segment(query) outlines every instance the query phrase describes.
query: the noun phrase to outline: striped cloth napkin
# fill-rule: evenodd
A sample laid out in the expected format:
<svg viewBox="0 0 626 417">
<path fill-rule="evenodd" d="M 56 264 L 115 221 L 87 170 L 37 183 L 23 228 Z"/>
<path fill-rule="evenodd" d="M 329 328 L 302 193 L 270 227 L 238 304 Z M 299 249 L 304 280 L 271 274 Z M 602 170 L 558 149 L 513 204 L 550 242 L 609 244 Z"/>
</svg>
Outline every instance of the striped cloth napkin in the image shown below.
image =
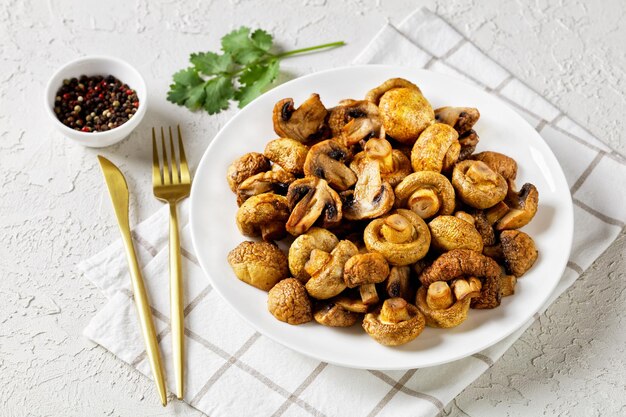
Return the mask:
<svg viewBox="0 0 626 417">
<path fill-rule="evenodd" d="M 189 372 L 185 402 L 211 416 L 386 416 L 433 416 L 497 360 L 517 339 L 538 315 L 517 332 L 486 350 L 456 362 L 429 368 L 387 372 L 349 369 L 322 363 L 289 350 L 254 331 L 213 291 L 195 259 L 189 233 L 187 205 L 183 204 L 180 216 L 182 220 L 183 273 L 186 279 L 186 337 Z M 626 164 L 624 159 L 491 59 L 442 19 L 426 9 L 419 9 L 397 26 L 386 24 L 354 62 L 410 65 L 460 77 L 498 96 L 512 106 L 533 125 L 553 150 L 564 169 L 574 200 L 575 232 L 571 257 L 560 283 L 545 308 L 574 282 L 613 241 L 623 228 L 626 220 Z M 99 287 L 109 299 L 83 332 L 86 336 L 146 375 L 150 374 L 131 296 L 126 263 L 120 241 L 78 265 L 86 278 Z M 164 208 L 136 227 L 134 237 L 148 288 L 170 387 L 174 386 L 168 318 L 169 310 L 168 289 L 167 208 Z"/>
</svg>

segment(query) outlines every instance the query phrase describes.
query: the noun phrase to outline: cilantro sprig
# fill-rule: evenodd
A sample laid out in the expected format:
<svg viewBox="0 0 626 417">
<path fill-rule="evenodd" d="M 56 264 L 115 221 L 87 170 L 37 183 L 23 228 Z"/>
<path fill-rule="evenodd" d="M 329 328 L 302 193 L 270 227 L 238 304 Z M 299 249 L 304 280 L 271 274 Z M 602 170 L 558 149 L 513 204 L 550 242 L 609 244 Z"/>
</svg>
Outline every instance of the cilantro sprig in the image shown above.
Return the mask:
<svg viewBox="0 0 626 417">
<path fill-rule="evenodd" d="M 322 49 L 343 46 L 345 42 L 337 42 L 272 54 L 273 38 L 267 31 L 259 29 L 253 31 L 245 26 L 226 34 L 221 40 L 222 53 L 208 52 L 194 53 L 190 55 L 191 66 L 178 72 L 173 75 L 173 82 L 167 95 L 167 100 L 195 111 L 202 108 L 210 114 L 215 114 L 228 109 L 231 100 L 236 100 L 240 109 L 266 90 L 279 74 L 279 64 L 282 59 L 290 56 Z"/>
</svg>

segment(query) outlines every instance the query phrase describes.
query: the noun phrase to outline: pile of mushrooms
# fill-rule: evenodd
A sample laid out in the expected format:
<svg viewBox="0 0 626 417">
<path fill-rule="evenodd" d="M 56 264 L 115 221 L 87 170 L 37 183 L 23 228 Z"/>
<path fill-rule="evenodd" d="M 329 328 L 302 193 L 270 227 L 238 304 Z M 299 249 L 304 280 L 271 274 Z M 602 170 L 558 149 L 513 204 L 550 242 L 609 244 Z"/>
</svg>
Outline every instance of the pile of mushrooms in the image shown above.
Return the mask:
<svg viewBox="0 0 626 417">
<path fill-rule="evenodd" d="M 244 241 L 230 252 L 227 259 L 239 279 L 268 293 L 268 309 L 278 320 L 294 325 L 313 321 L 331 327 L 348 327 L 360 322 L 364 330 L 379 343 L 392 346 L 408 343 L 417 337 L 425 327 L 448 328 L 462 325 L 471 309 L 491 309 L 499 306 L 502 298 L 514 294 L 516 283 L 534 264 L 539 254 L 531 237 L 519 229 L 530 222 L 538 209 L 538 190 L 529 182 L 516 190 L 517 162 L 504 154 L 488 151 L 474 153 L 479 139 L 474 127 L 480 116 L 478 109 L 466 107 L 444 107 L 434 110 L 415 84 L 400 78 L 388 80 L 366 94 L 363 100 L 343 100 L 335 107 L 327 109 L 315 93 L 297 108 L 289 97 L 276 103 L 273 113 L 274 130 L 279 137 L 268 142 L 263 153 L 250 152 L 237 159 L 228 167 L 227 180 L 240 205 L 235 219 L 242 235 L 263 240 Z M 275 242 L 288 237 L 289 253 L 282 252 Z"/>
</svg>

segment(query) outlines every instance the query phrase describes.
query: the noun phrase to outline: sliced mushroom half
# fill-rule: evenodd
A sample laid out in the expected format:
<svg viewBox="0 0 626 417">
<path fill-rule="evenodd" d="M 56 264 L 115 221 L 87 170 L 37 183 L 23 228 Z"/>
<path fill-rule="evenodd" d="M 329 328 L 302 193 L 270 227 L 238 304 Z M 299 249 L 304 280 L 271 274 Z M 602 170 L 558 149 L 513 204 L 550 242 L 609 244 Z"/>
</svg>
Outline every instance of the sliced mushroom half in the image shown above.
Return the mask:
<svg viewBox="0 0 626 417">
<path fill-rule="evenodd" d="M 386 139 L 376 138 L 372 138 L 365 143 L 364 150 L 356 155 L 350 164 L 350 168 L 359 176 L 367 162 L 378 162 L 382 178 L 386 181 L 393 187 L 397 186 L 412 170 L 410 161 L 399 149 L 392 149 L 392 145 Z"/>
<path fill-rule="evenodd" d="M 237 202 L 239 206 L 250 197 L 269 192 L 273 192 L 282 195 L 286 195 L 289 185 L 296 179 L 293 175 L 285 171 L 269 171 L 257 174 L 250 177 L 241 183 L 237 189 Z"/>
<path fill-rule="evenodd" d="M 350 154 L 348 149 L 336 140 L 326 140 L 312 146 L 307 155 L 304 165 L 304 174 L 308 176 L 315 176 L 327 181 L 330 186 L 339 191 L 343 191 L 353 186 L 357 181 L 357 175 L 345 164 L 348 160 Z"/>
<path fill-rule="evenodd" d="M 344 217 L 349 220 L 358 220 L 376 218 L 388 212 L 393 206 L 395 198 L 393 190 L 390 184 L 382 180 L 379 165 L 375 162 L 368 162 L 363 169 L 354 189 L 346 191 L 342 194 L 344 213 Z"/>
<path fill-rule="evenodd" d="M 381 124 L 378 108 L 376 105 L 369 101 L 344 100 L 329 111 L 328 124 L 333 137 L 339 139 L 345 146 L 350 147 L 360 142 L 358 141 L 380 136 Z"/>
<path fill-rule="evenodd" d="M 318 94 L 313 94 L 296 109 L 292 98 L 286 98 L 276 103 L 273 112 L 273 120 L 274 130 L 278 136 L 294 139 L 303 143 L 320 136 L 324 129 L 326 117 L 328 113 Z"/>
<path fill-rule="evenodd" d="M 324 228 L 330 228 L 339 224 L 341 220 L 343 211 L 340 197 L 328 184 L 325 180 L 319 178 L 314 176 L 309 176 L 292 182 L 288 189 L 286 201 L 291 211 L 285 226 L 287 231 L 294 236 L 300 235 L 308 230 L 317 222 Z"/>
<path fill-rule="evenodd" d="M 530 222 L 537 211 L 539 198 L 537 188 L 532 184 L 526 182 L 518 193 L 509 193 L 507 201 L 511 209 L 497 222 L 495 226 L 497 230 L 516 229 L 524 226 Z"/>
</svg>

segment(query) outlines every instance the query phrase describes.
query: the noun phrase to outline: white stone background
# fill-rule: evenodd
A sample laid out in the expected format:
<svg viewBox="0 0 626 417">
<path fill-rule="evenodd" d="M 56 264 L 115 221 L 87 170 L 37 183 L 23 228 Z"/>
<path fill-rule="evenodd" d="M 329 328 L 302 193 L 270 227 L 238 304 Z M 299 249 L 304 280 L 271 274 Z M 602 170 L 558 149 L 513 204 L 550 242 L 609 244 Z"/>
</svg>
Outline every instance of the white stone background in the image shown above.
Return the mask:
<svg viewBox="0 0 626 417">
<path fill-rule="evenodd" d="M 194 168 L 208 142 L 235 110 L 213 117 L 172 106 L 163 99 L 172 73 L 186 65 L 189 52 L 216 49 L 222 34 L 243 24 L 270 30 L 281 45 L 291 48 L 338 40 L 349 42 L 342 50 L 284 61 L 285 78 L 348 64 L 387 20 L 397 23 L 422 4 L 437 12 L 509 70 L 530 85 L 603 140 L 625 153 L 623 112 L 626 108 L 626 4 L 623 0 L 597 1 L 590 0 L 532 1 L 513 0 L 345 1 L 146 1 L 0 0 L 0 337 L 0 416 L 108 416 L 201 415 L 176 401 L 161 409 L 152 383 L 107 352 L 84 339 L 80 332 L 106 299 L 76 271 L 75 264 L 119 238 L 94 155 L 102 153 L 117 163 L 126 174 L 133 193 L 131 220 L 134 224 L 155 211 L 160 204 L 150 194 L 148 126 L 182 121 L 186 132 L 186 145 Z M 626 369 L 615 365 L 626 353 L 626 292 L 625 233 L 621 234 L 616 243 L 528 330 L 498 362 L 446 407 L 445 416 L 614 416 L 626 414 Z M 151 108 L 139 130 L 123 143 L 98 152 L 72 144 L 53 130 L 42 109 L 42 92 L 49 75 L 66 60 L 92 53 L 114 54 L 134 64 L 147 78 Z"/>
</svg>

